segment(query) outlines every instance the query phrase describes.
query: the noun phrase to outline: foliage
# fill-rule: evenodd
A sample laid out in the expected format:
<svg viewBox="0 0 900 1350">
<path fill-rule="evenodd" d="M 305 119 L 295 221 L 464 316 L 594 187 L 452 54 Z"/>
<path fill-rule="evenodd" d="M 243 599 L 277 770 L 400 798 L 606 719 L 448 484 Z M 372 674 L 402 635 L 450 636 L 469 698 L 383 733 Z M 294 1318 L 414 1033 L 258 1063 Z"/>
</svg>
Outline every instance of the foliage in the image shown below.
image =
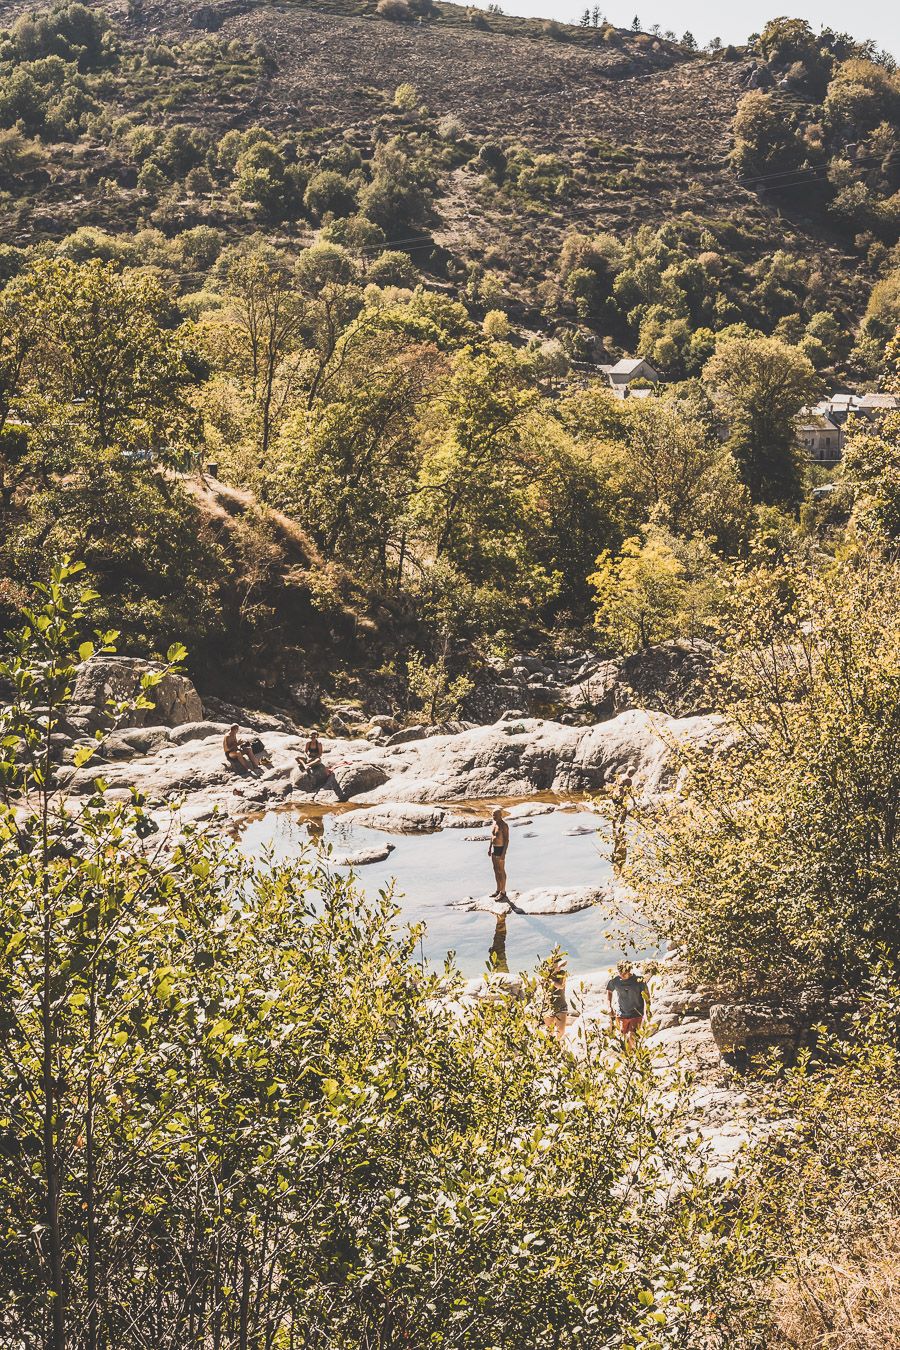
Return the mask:
<svg viewBox="0 0 900 1350">
<path fill-rule="evenodd" d="M 410 694 L 422 707 L 430 724 L 442 723 L 458 717 L 467 696 L 472 692 L 474 685 L 469 678 L 461 674 L 451 678 L 448 670 L 446 654 L 440 656 L 436 662 L 429 664 L 421 652 L 412 652 L 407 663 L 407 681 Z"/>
<path fill-rule="evenodd" d="M 813 402 L 821 386 L 809 358 L 776 338 L 722 337 L 703 372 L 704 383 L 730 424 L 730 445 L 754 501 L 793 502 L 799 496 L 801 473 L 793 422 L 802 405 Z"/>
<path fill-rule="evenodd" d="M 774 1345 L 810 1350 L 824 1342 L 870 1350 L 889 1345 L 898 1338 L 897 1259 L 894 1237 L 900 1206 L 897 1178 L 900 1075 L 897 1057 L 897 987 L 880 967 L 871 973 L 858 992 L 858 1003 L 847 1026 L 823 1041 L 815 1055 L 807 1053 L 774 1089 L 774 1105 L 793 1122 L 789 1150 L 759 1149 L 752 1161 L 757 1196 L 766 1221 L 781 1230 L 787 1264 L 774 1289 Z"/>
<path fill-rule="evenodd" d="M 897 967 L 896 801 L 900 778 L 897 561 L 870 553 L 828 567 L 791 564 L 758 567 L 738 576 L 720 628 L 725 652 L 720 676 L 726 723 L 714 750 L 678 748 L 684 804 L 666 806 L 645 820 L 642 841 L 632 853 L 631 875 L 663 933 L 680 947 L 703 978 L 770 992 L 854 983 L 878 959 Z"/>
<path fill-rule="evenodd" d="M 626 538 L 619 556 L 614 557 L 606 550 L 597 560 L 597 569 L 588 579 L 595 596 L 595 625 L 605 640 L 616 652 L 629 652 L 676 637 L 693 637 L 709 631 L 721 586 L 714 557 L 701 538 L 681 542 L 658 528 L 648 528 L 644 538 Z"/>
</svg>

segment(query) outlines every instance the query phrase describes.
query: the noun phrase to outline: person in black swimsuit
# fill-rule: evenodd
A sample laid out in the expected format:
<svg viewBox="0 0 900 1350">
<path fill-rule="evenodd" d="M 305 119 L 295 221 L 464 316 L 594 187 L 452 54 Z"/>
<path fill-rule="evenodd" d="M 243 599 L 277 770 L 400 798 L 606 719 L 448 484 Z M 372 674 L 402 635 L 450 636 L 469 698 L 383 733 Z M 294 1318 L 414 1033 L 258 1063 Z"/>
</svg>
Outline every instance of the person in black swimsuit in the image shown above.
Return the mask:
<svg viewBox="0 0 900 1350">
<path fill-rule="evenodd" d="M 491 838 L 488 852 L 492 862 L 496 885 L 493 896 L 504 901 L 508 899 L 506 891 L 507 884 L 506 859 L 510 835 L 509 826 L 504 818 L 502 808 L 497 806 L 492 812 L 492 822 Z"/>
</svg>

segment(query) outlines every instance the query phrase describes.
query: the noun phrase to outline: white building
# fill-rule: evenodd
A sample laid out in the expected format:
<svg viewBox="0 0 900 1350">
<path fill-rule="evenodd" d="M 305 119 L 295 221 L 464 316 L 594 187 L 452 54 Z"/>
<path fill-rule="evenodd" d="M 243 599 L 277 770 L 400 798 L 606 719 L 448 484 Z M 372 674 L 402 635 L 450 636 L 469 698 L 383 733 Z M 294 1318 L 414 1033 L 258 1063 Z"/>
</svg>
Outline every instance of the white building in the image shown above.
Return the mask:
<svg viewBox="0 0 900 1350">
<path fill-rule="evenodd" d="M 900 397 L 892 394 L 875 392 L 866 394 L 840 393 L 833 394 L 813 406 L 801 409 L 797 430 L 798 440 L 813 461 L 833 464 L 841 457 L 846 436 L 859 421 L 877 422 L 886 414 L 900 410 Z"/>
<path fill-rule="evenodd" d="M 606 378 L 616 396 L 624 399 L 634 394 L 640 394 L 642 390 L 632 390 L 631 385 L 640 382 L 646 382 L 655 387 L 659 382 L 660 376 L 644 358 L 625 358 L 613 364 L 600 365 L 599 370 Z"/>
</svg>

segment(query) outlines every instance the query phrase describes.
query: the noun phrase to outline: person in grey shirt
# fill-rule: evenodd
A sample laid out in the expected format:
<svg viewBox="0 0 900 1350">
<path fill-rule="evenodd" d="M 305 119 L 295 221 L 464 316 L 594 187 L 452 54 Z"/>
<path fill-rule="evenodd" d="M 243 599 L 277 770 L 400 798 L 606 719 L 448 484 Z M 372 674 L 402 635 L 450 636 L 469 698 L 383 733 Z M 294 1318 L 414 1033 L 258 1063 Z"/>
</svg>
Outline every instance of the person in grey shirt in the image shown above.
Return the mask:
<svg viewBox="0 0 900 1350">
<path fill-rule="evenodd" d="M 609 980 L 606 991 L 611 1027 L 615 1016 L 618 1021 L 619 1030 L 627 1049 L 633 1049 L 636 1036 L 649 1009 L 649 990 L 645 981 L 634 973 L 630 962 L 623 960 L 617 964 L 617 974 Z"/>
</svg>

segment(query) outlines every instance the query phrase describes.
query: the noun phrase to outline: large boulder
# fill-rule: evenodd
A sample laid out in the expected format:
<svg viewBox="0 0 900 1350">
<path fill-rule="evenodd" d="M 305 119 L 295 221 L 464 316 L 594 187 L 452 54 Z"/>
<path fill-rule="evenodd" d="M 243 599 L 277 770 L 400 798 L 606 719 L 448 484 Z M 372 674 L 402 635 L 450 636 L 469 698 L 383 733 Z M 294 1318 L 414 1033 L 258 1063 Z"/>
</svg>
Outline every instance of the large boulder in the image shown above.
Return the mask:
<svg viewBox="0 0 900 1350">
<path fill-rule="evenodd" d="M 700 640 L 676 639 L 644 648 L 624 658 L 595 662 L 590 669 L 581 673 L 565 692 L 565 703 L 572 708 L 601 718 L 614 716 L 631 709 L 654 710 L 678 717 L 710 712 L 713 706 L 709 685 L 715 650 L 710 644 Z"/>
<path fill-rule="evenodd" d="M 111 728 L 113 721 L 118 727 L 137 727 L 150 724 L 174 727 L 186 723 L 199 721 L 203 716 L 203 705 L 191 680 L 181 674 L 166 673 L 158 685 L 147 693 L 154 706 L 148 709 L 136 709 L 114 717 L 109 706 L 135 699 L 141 692 L 141 679 L 147 672 L 160 672 L 164 667 L 159 663 L 133 657 L 96 655 L 79 667 L 66 720 L 79 730 L 90 733 Z"/>
<path fill-rule="evenodd" d="M 388 780 L 389 774 L 381 764 L 363 761 L 352 761 L 336 767 L 334 771 L 336 779 L 345 795 L 351 797 L 367 793 L 385 784 Z"/>
<path fill-rule="evenodd" d="M 717 1046 L 723 1055 L 756 1055 L 775 1049 L 792 1051 L 798 1047 L 808 1023 L 808 1010 L 802 1003 L 791 1009 L 763 1001 L 734 1003 L 714 1003 L 709 1010 L 709 1025 Z"/>
</svg>

